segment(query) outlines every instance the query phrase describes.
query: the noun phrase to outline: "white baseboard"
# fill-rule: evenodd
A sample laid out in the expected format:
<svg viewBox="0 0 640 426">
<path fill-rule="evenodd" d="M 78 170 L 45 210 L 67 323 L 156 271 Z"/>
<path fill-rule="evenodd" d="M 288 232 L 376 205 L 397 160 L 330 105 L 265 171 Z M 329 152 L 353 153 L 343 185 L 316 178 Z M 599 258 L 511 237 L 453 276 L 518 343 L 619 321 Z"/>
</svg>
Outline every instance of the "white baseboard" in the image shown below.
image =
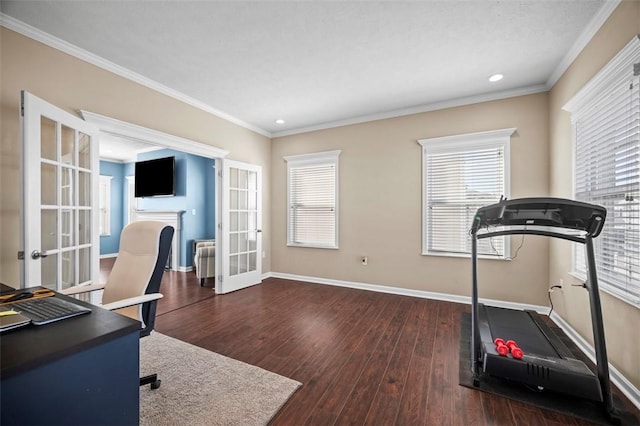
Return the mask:
<svg viewBox="0 0 640 426">
<path fill-rule="evenodd" d="M 450 294 L 417 290 L 371 284 L 314 277 L 303 276 L 276 272 L 270 272 L 269 277 L 301 281 L 306 282 L 330 285 L 371 291 L 430 299 L 466 304 L 471 304 L 471 297 Z M 480 302 L 490 306 L 524 310 L 532 310 L 545 315 L 549 312 L 549 308 L 544 306 L 501 301 L 492 299 L 480 298 Z"/>
<path fill-rule="evenodd" d="M 386 293 L 466 304 L 471 304 L 471 297 L 456 295 L 386 286 L 363 283 L 297 275 L 277 272 L 270 272 L 263 275 L 263 280 L 270 277 L 322 284 Z M 595 352 L 592 346 L 554 311 L 550 317 L 567 335 L 589 359 L 595 362 Z M 610 376 L 611 380 L 636 407 L 640 410 L 640 391 L 614 367 L 609 362 Z M 479 301 L 487 305 L 511 309 L 532 310 L 544 315 L 548 314 L 549 308 L 545 306 L 508 302 L 490 299 L 480 298 Z"/>
<path fill-rule="evenodd" d="M 592 362 L 596 363 L 595 351 L 592 345 L 586 340 L 559 315 L 555 312 L 553 312 L 550 317 Z M 609 363 L 610 376 L 611 382 L 615 384 L 626 397 L 640 410 L 640 390 L 631 383 L 622 373 Z"/>
<path fill-rule="evenodd" d="M 103 254 L 99 256 L 100 259 L 113 258 L 117 257 L 117 254 L 119 253 L 112 253 L 108 254 Z"/>
</svg>

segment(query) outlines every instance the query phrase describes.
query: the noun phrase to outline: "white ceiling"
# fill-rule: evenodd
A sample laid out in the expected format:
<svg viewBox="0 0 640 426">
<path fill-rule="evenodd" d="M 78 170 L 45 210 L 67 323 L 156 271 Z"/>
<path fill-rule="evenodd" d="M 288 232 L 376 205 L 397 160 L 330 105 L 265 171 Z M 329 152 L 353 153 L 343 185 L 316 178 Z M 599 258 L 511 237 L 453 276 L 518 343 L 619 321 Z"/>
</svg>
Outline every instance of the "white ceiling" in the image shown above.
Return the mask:
<svg viewBox="0 0 640 426">
<path fill-rule="evenodd" d="M 135 140 L 120 137 L 105 133 L 101 133 L 100 138 L 99 154 L 100 159 L 118 162 L 136 162 L 138 153 L 151 151 L 161 148 Z"/>
<path fill-rule="evenodd" d="M 490 99 L 548 90 L 617 4 L 618 0 L 572 0 L 381 1 L 80 1 L 1 1 L 2 24 L 11 28 L 29 28 L 29 33 L 52 36 L 71 44 L 75 54 L 266 135 L 274 136 Z M 488 77 L 495 73 L 505 74 L 502 82 L 488 83 Z M 281 118 L 286 124 L 274 123 Z"/>
</svg>

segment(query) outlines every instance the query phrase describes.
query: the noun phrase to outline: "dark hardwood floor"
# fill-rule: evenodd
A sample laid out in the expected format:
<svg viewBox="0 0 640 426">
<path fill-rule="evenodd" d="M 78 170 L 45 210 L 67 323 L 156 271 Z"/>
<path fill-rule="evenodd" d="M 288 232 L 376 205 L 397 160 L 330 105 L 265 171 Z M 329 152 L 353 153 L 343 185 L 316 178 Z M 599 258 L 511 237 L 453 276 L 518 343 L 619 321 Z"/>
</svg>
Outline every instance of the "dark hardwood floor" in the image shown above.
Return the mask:
<svg viewBox="0 0 640 426">
<path fill-rule="evenodd" d="M 211 280 L 202 288 L 194 274 L 170 271 L 164 274 L 161 292 L 166 296 L 159 302 L 156 331 L 299 381 L 303 384 L 272 420 L 272 425 L 318 425 L 341 424 L 402 425 L 582 425 L 591 423 L 458 385 L 458 351 L 461 313 L 471 311 L 468 305 L 271 278 L 260 285 L 225 295 L 214 296 Z M 103 260 L 104 274 L 108 273 L 110 262 Z M 625 399 L 627 409 L 640 413 Z"/>
</svg>

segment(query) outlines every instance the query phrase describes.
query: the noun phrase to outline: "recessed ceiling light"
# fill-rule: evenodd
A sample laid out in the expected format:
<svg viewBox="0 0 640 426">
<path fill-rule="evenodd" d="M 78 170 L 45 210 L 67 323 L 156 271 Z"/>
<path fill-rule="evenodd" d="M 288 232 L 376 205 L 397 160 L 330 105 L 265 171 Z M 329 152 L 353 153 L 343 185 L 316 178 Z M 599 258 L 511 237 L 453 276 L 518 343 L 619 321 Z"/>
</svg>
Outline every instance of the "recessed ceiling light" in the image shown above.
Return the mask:
<svg viewBox="0 0 640 426">
<path fill-rule="evenodd" d="M 490 75 L 489 80 L 491 82 L 496 82 L 502 80 L 504 76 L 501 74 L 495 74 L 491 76 Z"/>
<path fill-rule="evenodd" d="M 276 119 L 275 122 L 277 124 L 283 124 L 286 122 L 282 119 Z"/>
</svg>

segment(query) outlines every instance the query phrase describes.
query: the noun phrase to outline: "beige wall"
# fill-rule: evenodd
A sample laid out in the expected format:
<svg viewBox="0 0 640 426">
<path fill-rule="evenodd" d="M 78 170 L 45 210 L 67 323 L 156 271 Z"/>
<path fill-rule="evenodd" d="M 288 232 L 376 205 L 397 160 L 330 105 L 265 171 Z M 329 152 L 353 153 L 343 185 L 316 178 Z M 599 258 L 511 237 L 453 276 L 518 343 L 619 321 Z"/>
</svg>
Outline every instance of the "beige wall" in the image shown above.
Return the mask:
<svg viewBox="0 0 640 426">
<path fill-rule="evenodd" d="M 612 58 L 635 36 L 640 33 L 640 1 L 623 1 L 550 92 L 551 195 L 572 198 L 572 138 L 570 114 L 562 110 L 562 106 L 568 101 Z M 626 376 L 636 387 L 640 389 L 640 349 L 637 328 L 640 323 L 640 309 L 625 303 L 601 291 L 608 354 L 610 362 Z M 565 283 L 563 291 L 553 293 L 554 306 L 566 321 L 584 337 L 592 343 L 592 335 L 588 297 L 585 289 L 569 286 L 580 282 L 568 274 L 571 270 L 571 244 L 564 242 L 553 242 L 550 247 L 550 282 L 556 284 L 562 279 Z"/>
<path fill-rule="evenodd" d="M 20 140 L 19 135 L 19 104 L 20 90 L 24 89 L 53 104 L 74 114 L 81 109 L 93 112 L 221 148 L 230 151 L 228 158 L 263 166 L 264 191 L 263 196 L 263 224 L 268 225 L 270 221 L 270 178 L 271 144 L 270 139 L 157 92 L 82 61 L 4 28 L 0 28 L 0 105 L 1 109 L 0 152 L 0 184 L 2 188 L 0 199 L 0 281 L 16 287 L 19 283 L 19 264 L 15 257 L 19 247 L 19 211 L 21 200 L 19 189 Z M 263 261 L 263 271 L 270 271 L 270 229 L 265 225 L 263 235 L 263 244 L 268 255 Z"/>
<path fill-rule="evenodd" d="M 274 139 L 272 149 L 272 252 L 272 270 L 277 272 L 460 295 L 470 295 L 471 264 L 468 258 L 421 256 L 421 149 L 418 139 L 517 127 L 511 143 L 511 197 L 538 196 L 548 194 L 548 95 L 544 93 L 436 111 Z M 340 149 L 339 216 L 339 250 L 286 247 L 286 164 L 282 156 L 323 151 Z M 480 297 L 545 305 L 548 273 L 548 242 L 543 237 L 528 236 L 517 258 L 511 261 L 480 260 Z M 366 255 L 370 259 L 367 266 L 360 265 L 360 257 Z M 511 241 L 514 249 L 521 242 L 518 236 Z"/>
<path fill-rule="evenodd" d="M 83 109 L 230 150 L 230 158 L 264 166 L 264 246 L 267 253 L 262 270 L 469 296 L 470 264 L 468 259 L 421 256 L 421 154 L 418 139 L 514 127 L 511 156 L 511 198 L 550 195 L 572 198 L 570 118 L 560 108 L 640 30 L 640 1 L 626 1 L 622 3 L 549 94 L 537 94 L 279 138 L 269 139 L 93 66 L 3 28 L 0 32 L 0 186 L 0 281 L 16 285 L 18 280 L 19 190 L 19 138 L 18 101 L 21 88 L 72 112 Z M 556 310 L 588 340 L 591 335 L 587 297 L 583 289 L 572 288 L 570 244 L 529 235 L 514 261 L 480 261 L 481 297 L 546 306 L 548 285 L 564 279 L 564 291 L 553 293 Z M 340 250 L 329 250 L 286 247 L 286 166 L 282 156 L 340 149 Z M 640 324 L 640 310 L 603 294 L 603 305 L 610 360 L 636 387 L 640 387 L 640 347 L 632 338 L 635 324 Z M 364 255 L 370 257 L 368 266 L 360 265 L 359 258 Z M 519 237 L 512 238 L 512 251 L 519 245 Z"/>
</svg>

